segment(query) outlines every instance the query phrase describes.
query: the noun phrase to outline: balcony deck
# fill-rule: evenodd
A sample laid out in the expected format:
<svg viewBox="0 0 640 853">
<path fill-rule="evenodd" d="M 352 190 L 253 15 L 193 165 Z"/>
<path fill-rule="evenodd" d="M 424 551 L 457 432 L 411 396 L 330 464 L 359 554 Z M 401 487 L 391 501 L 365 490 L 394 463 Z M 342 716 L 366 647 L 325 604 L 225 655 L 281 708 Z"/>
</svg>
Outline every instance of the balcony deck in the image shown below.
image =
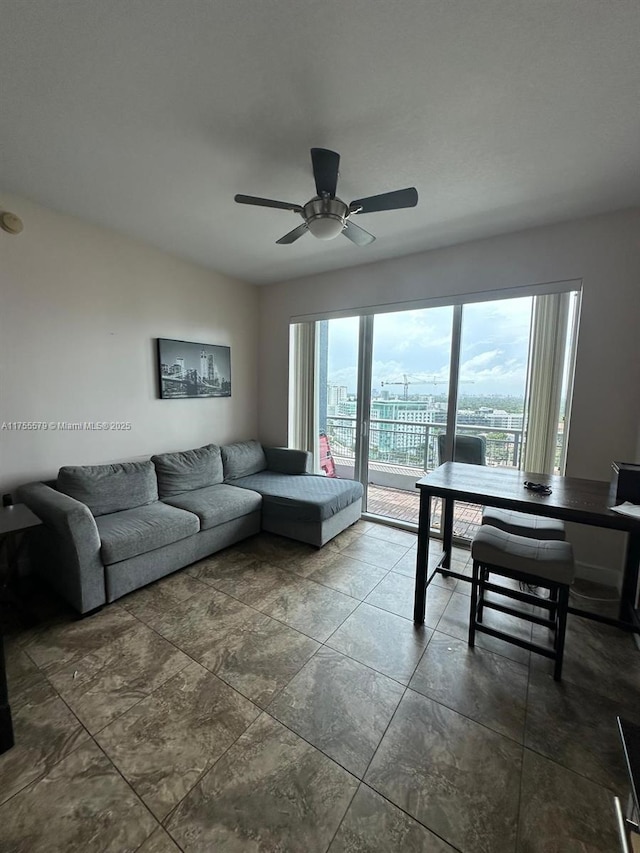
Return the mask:
<svg viewBox="0 0 640 853">
<path fill-rule="evenodd" d="M 417 488 L 413 493 L 406 490 L 370 484 L 368 486 L 368 498 L 366 511 L 378 515 L 406 522 L 418 523 L 419 501 L 419 494 Z M 463 502 L 456 502 L 454 508 L 454 536 L 471 540 L 481 524 L 482 507 L 477 505 Z M 441 515 L 441 500 L 435 499 L 431 524 L 435 527 L 439 526 Z"/>
<path fill-rule="evenodd" d="M 364 511 L 394 520 L 417 524 L 419 513 L 419 493 L 414 484 L 425 474 L 420 469 L 376 461 L 369 464 L 368 500 Z M 481 524 L 482 507 L 464 502 L 456 502 L 454 508 L 454 536 L 463 539 L 471 540 Z M 353 459 L 338 456 L 335 460 L 338 477 L 354 477 Z M 437 499 L 433 501 L 432 514 L 432 527 L 439 527 L 441 518 L 441 501 Z"/>
</svg>

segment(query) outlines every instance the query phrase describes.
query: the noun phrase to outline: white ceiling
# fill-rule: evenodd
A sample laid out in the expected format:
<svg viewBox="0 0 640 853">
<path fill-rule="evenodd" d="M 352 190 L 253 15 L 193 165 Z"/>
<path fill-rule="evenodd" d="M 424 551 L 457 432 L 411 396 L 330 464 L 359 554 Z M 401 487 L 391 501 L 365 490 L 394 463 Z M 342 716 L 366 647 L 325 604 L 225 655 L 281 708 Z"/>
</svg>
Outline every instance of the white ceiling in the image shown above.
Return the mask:
<svg viewBox="0 0 640 853">
<path fill-rule="evenodd" d="M 135 236 L 204 265 L 254 283 L 266 283 L 381 259 L 534 225 L 629 206 L 640 202 L 640 0 L 263 0 L 0 0 L 0 107 L 0 186 L 52 207 Z M 277 246 L 274 241 L 301 222 L 294 213 L 236 205 L 232 196 L 238 192 L 303 203 L 315 195 L 308 148 L 331 147 L 342 155 L 338 193 L 345 201 L 415 184 L 421 197 L 416 209 L 360 215 L 355 221 L 378 236 L 373 245 L 360 249 L 342 237 L 326 243 L 307 235 L 291 246 Z"/>
</svg>

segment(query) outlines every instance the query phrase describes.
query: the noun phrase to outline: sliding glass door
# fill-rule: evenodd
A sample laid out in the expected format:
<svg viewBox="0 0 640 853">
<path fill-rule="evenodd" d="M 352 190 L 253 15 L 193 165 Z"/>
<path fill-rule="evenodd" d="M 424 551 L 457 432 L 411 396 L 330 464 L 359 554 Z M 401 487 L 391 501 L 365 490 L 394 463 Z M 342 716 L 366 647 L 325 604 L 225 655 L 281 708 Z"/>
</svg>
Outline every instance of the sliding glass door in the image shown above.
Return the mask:
<svg viewBox="0 0 640 853">
<path fill-rule="evenodd" d="M 368 435 L 366 512 L 404 522 L 416 523 L 418 499 L 415 487 L 416 480 L 439 465 L 439 436 L 446 436 L 449 414 L 449 401 L 451 369 L 453 306 L 447 306 L 409 311 L 377 314 L 372 317 L 371 367 L 368 387 Z"/>
<path fill-rule="evenodd" d="M 456 419 L 456 433 L 481 437 L 485 445 L 484 463 L 488 465 L 519 468 L 523 453 L 525 434 L 524 425 L 530 343 L 533 296 L 523 298 L 472 303 L 463 306 L 460 348 L 460 374 Z"/>
<path fill-rule="evenodd" d="M 473 446 L 482 448 L 476 463 L 546 472 L 563 470 L 580 292 L 561 291 L 541 294 L 322 320 L 292 326 L 291 444 L 315 451 L 316 470 L 330 477 L 355 477 L 365 486 L 364 509 L 368 514 L 402 524 L 417 524 L 418 508 L 417 480 L 446 460 L 454 458 L 455 437 L 473 436 Z M 476 507 L 456 506 L 455 532 L 464 539 L 472 536 L 481 517 Z M 437 508 L 433 519 L 439 524 Z"/>
</svg>

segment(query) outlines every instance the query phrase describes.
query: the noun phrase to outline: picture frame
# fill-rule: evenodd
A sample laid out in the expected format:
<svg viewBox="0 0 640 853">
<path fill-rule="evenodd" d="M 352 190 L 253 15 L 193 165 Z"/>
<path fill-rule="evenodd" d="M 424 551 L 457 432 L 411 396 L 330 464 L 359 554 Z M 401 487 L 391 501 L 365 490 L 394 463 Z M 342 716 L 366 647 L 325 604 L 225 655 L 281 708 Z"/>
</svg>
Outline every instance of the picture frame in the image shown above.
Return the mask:
<svg viewBox="0 0 640 853">
<path fill-rule="evenodd" d="M 157 357 L 160 399 L 215 398 L 231 396 L 231 364 L 230 347 L 221 345 L 207 344 L 170 339 L 157 338 Z"/>
</svg>

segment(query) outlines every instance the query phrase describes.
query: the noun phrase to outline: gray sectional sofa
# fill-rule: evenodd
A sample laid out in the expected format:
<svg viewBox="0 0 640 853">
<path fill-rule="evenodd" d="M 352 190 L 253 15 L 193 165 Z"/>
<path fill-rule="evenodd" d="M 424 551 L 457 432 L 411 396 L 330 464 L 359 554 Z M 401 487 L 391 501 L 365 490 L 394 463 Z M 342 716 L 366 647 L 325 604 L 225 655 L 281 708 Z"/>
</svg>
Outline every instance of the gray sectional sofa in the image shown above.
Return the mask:
<svg viewBox="0 0 640 853">
<path fill-rule="evenodd" d="M 18 489 L 18 496 L 44 523 L 33 540 L 33 568 L 83 615 L 140 587 L 233 544 L 264 529 L 320 547 L 361 517 L 362 485 L 357 482 L 309 474 L 310 453 L 284 448 L 265 448 L 255 440 L 219 447 L 212 444 L 191 450 L 154 456 L 148 461 L 94 466 L 68 466 L 61 468 L 55 483 L 31 483 Z"/>
</svg>

